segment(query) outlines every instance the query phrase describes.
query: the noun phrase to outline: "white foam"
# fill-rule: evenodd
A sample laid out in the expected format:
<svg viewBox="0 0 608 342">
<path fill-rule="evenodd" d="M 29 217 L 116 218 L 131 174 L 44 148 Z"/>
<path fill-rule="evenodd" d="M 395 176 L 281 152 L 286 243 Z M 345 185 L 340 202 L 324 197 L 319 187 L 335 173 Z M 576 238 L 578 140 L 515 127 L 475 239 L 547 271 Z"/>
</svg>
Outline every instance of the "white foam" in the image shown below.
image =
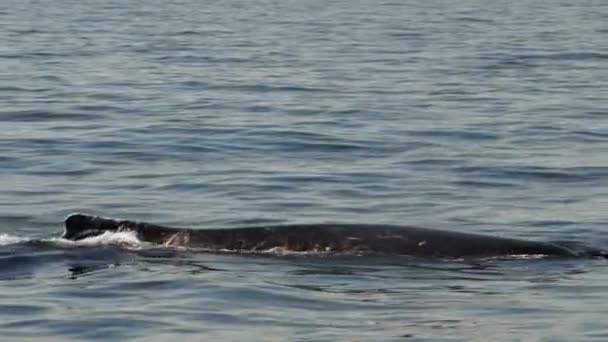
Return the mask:
<svg viewBox="0 0 608 342">
<path fill-rule="evenodd" d="M 28 238 L 11 235 L 5 233 L 1 233 L 3 234 L 0 234 L 0 246 L 4 246 L 9 245 L 30 241 L 30 239 Z"/>
<path fill-rule="evenodd" d="M 482 258 L 480 259 L 487 260 L 531 260 L 542 259 L 547 257 L 550 255 L 542 254 L 512 254 L 510 255 L 504 255 L 494 256 Z"/>
<path fill-rule="evenodd" d="M 137 237 L 135 232 L 131 231 L 113 232 L 107 231 L 102 234 L 95 236 L 88 237 L 84 239 L 75 241 L 61 238 L 52 238 L 47 241 L 53 242 L 61 246 L 86 247 L 90 247 L 108 245 L 115 245 L 130 249 L 140 249 L 149 245 L 149 243 L 142 242 Z"/>
<path fill-rule="evenodd" d="M 331 254 L 331 250 L 327 249 L 328 250 L 318 250 L 298 251 L 291 250 L 287 248 L 283 247 L 273 247 L 266 250 L 260 251 L 256 253 L 281 256 L 300 255 L 320 255 Z"/>
</svg>

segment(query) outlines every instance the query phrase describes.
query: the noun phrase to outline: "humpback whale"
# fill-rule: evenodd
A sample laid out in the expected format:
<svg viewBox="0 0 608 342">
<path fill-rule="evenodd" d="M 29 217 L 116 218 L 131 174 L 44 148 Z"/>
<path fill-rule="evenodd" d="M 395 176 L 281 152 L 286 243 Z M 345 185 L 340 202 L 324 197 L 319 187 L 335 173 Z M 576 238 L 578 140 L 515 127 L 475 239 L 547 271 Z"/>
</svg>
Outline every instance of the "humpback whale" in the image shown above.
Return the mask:
<svg viewBox="0 0 608 342">
<path fill-rule="evenodd" d="M 430 257 L 445 257 L 449 258 L 527 255 L 563 256 L 567 257 L 588 256 L 606 257 L 606 252 L 595 250 L 577 251 L 553 243 L 532 241 L 442 230 L 406 226 L 363 224 L 299 224 L 247 227 L 228 229 L 196 229 L 167 227 L 149 223 L 115 219 L 76 213 L 66 217 L 63 238 L 71 240 L 79 240 L 106 232 L 133 231 L 141 241 L 170 246 L 179 246 L 216 251 L 228 250 L 238 252 L 261 252 L 276 248 L 282 248 L 292 251 L 359 252 Z"/>
</svg>

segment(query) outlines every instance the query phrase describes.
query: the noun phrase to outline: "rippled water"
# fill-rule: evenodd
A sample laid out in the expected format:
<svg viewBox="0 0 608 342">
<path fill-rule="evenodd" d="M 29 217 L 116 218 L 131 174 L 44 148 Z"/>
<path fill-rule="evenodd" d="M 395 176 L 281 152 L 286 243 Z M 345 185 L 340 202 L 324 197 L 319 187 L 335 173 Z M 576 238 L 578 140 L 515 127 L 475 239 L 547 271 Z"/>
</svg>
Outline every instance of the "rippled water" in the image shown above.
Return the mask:
<svg viewBox="0 0 608 342">
<path fill-rule="evenodd" d="M 273 256 L 212 255 L 150 246 L 116 237 L 87 244 L 72 244 L 58 239 L 66 214 L 77 211 L 180 226 L 229 227 L 260 223 L 347 222 L 406 224 L 547 241 L 562 241 L 607 248 L 608 195 L 608 3 L 599 0 L 567 1 L 316 1 L 130 1 L 9 1 L 0 6 L 0 293 L 0 335 L 11 340 L 123 339 L 368 341 L 409 340 L 487 340 L 606 341 L 607 273 L 605 260 L 524 259 L 451 261 L 397 257 L 293 255 Z"/>
</svg>

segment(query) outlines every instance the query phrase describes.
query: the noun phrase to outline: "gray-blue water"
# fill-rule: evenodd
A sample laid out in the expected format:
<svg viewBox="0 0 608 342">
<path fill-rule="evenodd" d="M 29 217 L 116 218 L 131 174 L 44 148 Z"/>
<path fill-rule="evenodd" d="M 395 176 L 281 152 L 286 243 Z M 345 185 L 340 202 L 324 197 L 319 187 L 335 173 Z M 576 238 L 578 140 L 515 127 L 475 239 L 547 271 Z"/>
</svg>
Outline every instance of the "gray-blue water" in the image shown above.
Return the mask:
<svg viewBox="0 0 608 342">
<path fill-rule="evenodd" d="M 429 1 L 334 0 L 330 1 L 56 0 L 25 1 L 5 0 L 0 6 L 0 334 L 2 341 L 96 340 L 425 341 L 604 341 L 608 339 L 608 261 L 595 259 L 428 260 L 397 256 L 278 255 L 274 256 L 215 255 L 144 245 L 116 238 L 94 243 L 71 244 L 58 238 L 65 215 L 76 211 L 179 226 L 226 227 L 272 223 L 347 222 L 406 224 L 544 241 L 559 241 L 608 249 L 608 2 L 601 0 Z"/>
</svg>

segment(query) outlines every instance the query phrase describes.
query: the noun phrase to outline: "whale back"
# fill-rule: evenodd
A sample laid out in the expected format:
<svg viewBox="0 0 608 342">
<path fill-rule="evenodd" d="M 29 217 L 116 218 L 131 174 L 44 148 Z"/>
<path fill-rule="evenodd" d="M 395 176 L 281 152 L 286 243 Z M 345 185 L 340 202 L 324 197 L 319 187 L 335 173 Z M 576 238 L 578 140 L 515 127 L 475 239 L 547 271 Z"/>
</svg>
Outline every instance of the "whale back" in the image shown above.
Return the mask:
<svg viewBox="0 0 608 342">
<path fill-rule="evenodd" d="M 450 257 L 517 255 L 550 255 L 573 256 L 577 254 L 567 248 L 555 244 L 450 231 L 404 226 L 361 224 L 304 224 L 246 227 L 230 229 L 192 229 L 167 227 L 148 223 L 114 219 L 82 214 L 73 214 L 66 218 L 63 239 L 79 240 L 109 231 L 134 231 L 140 240 L 158 244 L 215 250 L 249 251 L 253 252 L 264 251 L 274 248 L 282 248 L 294 251 L 351 252 L 369 252 L 400 255 Z"/>
</svg>

